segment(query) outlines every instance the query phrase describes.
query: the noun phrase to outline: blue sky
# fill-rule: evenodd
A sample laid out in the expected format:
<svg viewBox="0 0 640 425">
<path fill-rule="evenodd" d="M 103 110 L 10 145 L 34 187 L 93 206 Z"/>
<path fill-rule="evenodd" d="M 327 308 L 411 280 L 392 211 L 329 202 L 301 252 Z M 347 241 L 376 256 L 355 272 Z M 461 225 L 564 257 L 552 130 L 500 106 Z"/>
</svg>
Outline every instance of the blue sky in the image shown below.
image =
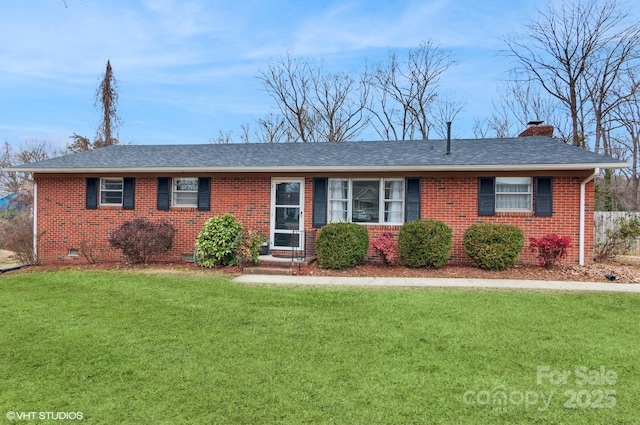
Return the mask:
<svg viewBox="0 0 640 425">
<path fill-rule="evenodd" d="M 0 141 L 18 144 L 35 139 L 47 141 L 53 148 L 63 148 L 73 132 L 94 138 L 100 112 L 93 106 L 95 90 L 109 58 L 119 85 L 120 99 L 118 113 L 123 122 L 119 130 L 120 142 L 137 144 L 206 143 L 221 131 L 232 131 L 232 138 L 239 139 L 241 124 L 249 124 L 273 111 L 274 103 L 263 89 L 257 75 L 287 50 L 300 57 L 322 58 L 329 69 L 361 72 L 366 64 L 382 61 L 392 48 L 401 52 L 427 39 L 450 51 L 457 62 L 443 77 L 440 92 L 463 100 L 467 105 L 454 124 L 454 137 L 472 137 L 473 120 L 488 115 L 498 85 L 509 65 L 509 59 L 499 53 L 504 35 L 519 29 L 521 24 L 531 18 L 543 3 L 532 1 L 425 0 L 421 1 L 363 0 L 322 1 L 190 0 L 65 0 L 41 0 L 4 2 L 0 20 Z"/>
</svg>

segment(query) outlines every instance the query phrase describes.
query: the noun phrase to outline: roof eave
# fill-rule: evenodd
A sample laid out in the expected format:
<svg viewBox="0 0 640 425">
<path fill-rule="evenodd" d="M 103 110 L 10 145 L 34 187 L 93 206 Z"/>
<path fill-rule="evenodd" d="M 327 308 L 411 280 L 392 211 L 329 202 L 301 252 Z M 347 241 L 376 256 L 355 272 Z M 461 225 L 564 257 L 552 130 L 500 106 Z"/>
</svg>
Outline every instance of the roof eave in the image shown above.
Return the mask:
<svg viewBox="0 0 640 425">
<path fill-rule="evenodd" d="M 500 164 L 478 165 L 437 165 L 381 166 L 288 166 L 222 167 L 151 167 L 131 168 L 127 167 L 115 168 L 100 168 L 96 167 L 78 168 L 45 168 L 15 167 L 2 170 L 10 172 L 30 172 L 42 174 L 63 174 L 144 173 L 154 174 L 161 173 L 290 173 L 296 172 L 301 173 L 317 172 L 321 173 L 332 172 L 409 172 L 478 171 L 555 171 L 572 171 L 600 169 L 620 169 L 629 167 L 628 163 L 575 163 L 571 164 Z"/>
</svg>

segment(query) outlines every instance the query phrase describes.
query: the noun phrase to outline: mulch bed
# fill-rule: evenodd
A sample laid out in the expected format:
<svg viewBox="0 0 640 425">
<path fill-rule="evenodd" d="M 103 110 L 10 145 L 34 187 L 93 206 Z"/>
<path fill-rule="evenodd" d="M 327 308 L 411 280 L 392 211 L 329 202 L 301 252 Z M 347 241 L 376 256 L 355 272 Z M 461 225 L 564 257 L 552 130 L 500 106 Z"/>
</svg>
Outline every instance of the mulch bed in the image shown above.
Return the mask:
<svg viewBox="0 0 640 425">
<path fill-rule="evenodd" d="M 559 265 L 550 270 L 535 265 L 517 265 L 509 269 L 502 271 L 483 270 L 469 265 L 447 265 L 440 269 L 412 268 L 400 266 L 390 267 L 380 263 L 368 263 L 344 270 L 332 270 L 322 269 L 315 263 L 300 271 L 299 275 L 324 276 L 362 276 L 401 277 L 464 278 L 531 280 L 584 281 L 603 282 L 609 282 L 605 275 L 614 275 L 616 283 L 640 283 L 640 266 L 625 264 L 618 262 L 609 262 L 605 263 L 594 263 L 583 267 L 577 266 Z"/>
<path fill-rule="evenodd" d="M 417 268 L 412 268 L 401 266 L 390 267 L 378 262 L 369 262 L 352 268 L 341 270 L 321 269 L 315 261 L 308 266 L 295 271 L 297 275 L 316 276 L 336 276 L 385 277 L 462 278 L 529 280 L 585 281 L 600 282 L 609 282 L 605 275 L 615 276 L 615 283 L 640 283 L 640 260 L 635 260 L 624 259 L 624 261 L 610 261 L 603 263 L 593 263 L 583 267 L 575 265 L 559 265 L 550 270 L 534 265 L 517 265 L 509 269 L 502 271 L 483 270 L 469 265 L 447 265 L 439 269 Z M 76 268 L 86 270 L 142 270 L 159 272 L 163 270 L 175 272 L 186 271 L 199 271 L 208 270 L 191 263 L 181 262 L 173 263 L 157 262 L 149 264 L 132 266 L 121 263 L 75 264 L 69 262 L 58 265 L 34 266 L 8 273 L 31 272 L 45 270 L 54 270 L 62 268 Z M 210 270 L 220 273 L 235 275 L 242 274 L 238 267 L 224 267 Z"/>
</svg>

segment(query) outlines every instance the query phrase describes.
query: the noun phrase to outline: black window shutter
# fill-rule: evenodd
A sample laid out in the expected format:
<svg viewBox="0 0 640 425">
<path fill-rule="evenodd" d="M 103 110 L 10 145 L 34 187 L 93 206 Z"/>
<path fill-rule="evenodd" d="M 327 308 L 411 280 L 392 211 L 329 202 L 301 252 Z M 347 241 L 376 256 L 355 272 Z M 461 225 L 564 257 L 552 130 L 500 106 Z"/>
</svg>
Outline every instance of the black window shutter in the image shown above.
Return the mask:
<svg viewBox="0 0 640 425">
<path fill-rule="evenodd" d="M 198 180 L 198 190 L 197 209 L 201 211 L 210 211 L 210 177 L 199 177 Z"/>
<path fill-rule="evenodd" d="M 478 180 L 478 216 L 491 216 L 495 215 L 495 178 L 491 177 L 480 177 Z"/>
<path fill-rule="evenodd" d="M 535 210 L 535 216 L 547 217 L 552 216 L 553 210 L 552 194 L 553 190 L 552 177 L 536 177 L 534 186 L 535 190 L 534 196 Z"/>
<path fill-rule="evenodd" d="M 421 200 L 420 191 L 420 178 L 407 178 L 405 182 L 405 222 L 413 221 L 420 219 Z"/>
<path fill-rule="evenodd" d="M 170 190 L 171 178 L 167 177 L 158 177 L 157 204 L 157 210 L 170 210 Z"/>
<path fill-rule="evenodd" d="M 123 209 L 132 210 L 135 208 L 135 178 L 130 178 L 132 177 L 126 178 L 126 176 L 123 180 Z"/>
<path fill-rule="evenodd" d="M 313 178 L 313 200 L 312 223 L 313 228 L 318 228 L 324 226 L 327 222 L 328 187 L 328 178 Z"/>
<path fill-rule="evenodd" d="M 97 209 L 98 205 L 98 178 L 86 178 L 86 209 Z"/>
</svg>

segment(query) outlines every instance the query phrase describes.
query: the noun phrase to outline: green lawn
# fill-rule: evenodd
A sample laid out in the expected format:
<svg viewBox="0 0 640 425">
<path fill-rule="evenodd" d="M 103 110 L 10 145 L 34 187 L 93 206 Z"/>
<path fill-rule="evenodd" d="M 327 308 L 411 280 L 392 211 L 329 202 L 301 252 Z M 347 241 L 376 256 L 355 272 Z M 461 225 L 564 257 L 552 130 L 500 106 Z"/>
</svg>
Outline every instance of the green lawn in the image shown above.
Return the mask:
<svg viewBox="0 0 640 425">
<path fill-rule="evenodd" d="M 600 424 L 637 423 L 640 400 L 640 299 L 638 295 L 500 291 L 309 288 L 291 287 L 243 286 L 213 272 L 153 274 L 131 271 L 60 271 L 0 275 L 0 423 L 11 412 L 81 412 L 82 421 L 48 421 L 52 423 L 123 424 L 231 423 L 252 424 L 287 423 L 386 424 L 435 423 L 449 424 L 530 423 Z M 562 371 L 571 374 L 561 383 Z"/>
</svg>

